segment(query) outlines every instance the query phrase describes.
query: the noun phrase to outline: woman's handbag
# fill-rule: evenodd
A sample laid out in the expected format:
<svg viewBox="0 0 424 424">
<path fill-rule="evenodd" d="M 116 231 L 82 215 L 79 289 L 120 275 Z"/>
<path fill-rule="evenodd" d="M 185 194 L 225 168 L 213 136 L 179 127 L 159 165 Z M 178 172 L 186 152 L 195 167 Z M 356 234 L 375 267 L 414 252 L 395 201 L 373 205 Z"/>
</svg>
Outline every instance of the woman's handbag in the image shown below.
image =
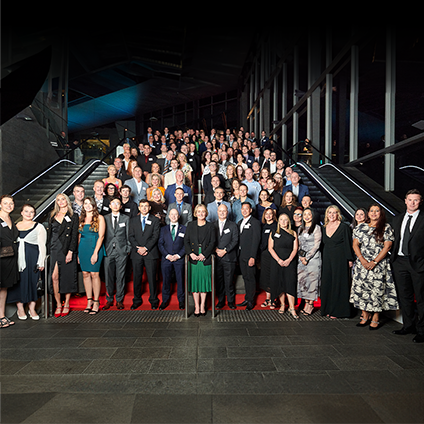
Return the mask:
<svg viewBox="0 0 424 424">
<path fill-rule="evenodd" d="M 0 248 L 0 258 L 2 258 L 11 257 L 15 255 L 14 249 L 13 246 L 6 246 Z"/>
</svg>

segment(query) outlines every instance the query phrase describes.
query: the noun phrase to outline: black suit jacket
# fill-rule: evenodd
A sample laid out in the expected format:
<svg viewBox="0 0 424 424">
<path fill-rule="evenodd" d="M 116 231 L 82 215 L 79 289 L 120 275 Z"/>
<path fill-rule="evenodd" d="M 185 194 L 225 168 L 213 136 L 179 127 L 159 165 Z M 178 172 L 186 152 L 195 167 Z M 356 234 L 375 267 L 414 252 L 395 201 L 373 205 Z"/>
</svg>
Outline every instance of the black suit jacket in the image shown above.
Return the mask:
<svg viewBox="0 0 424 424">
<path fill-rule="evenodd" d="M 66 255 L 70 251 L 76 253 L 78 248 L 78 234 L 79 218 L 77 214 L 73 214 L 72 217 L 67 213 L 64 218 L 59 228 L 59 232 L 58 236 L 60 241 L 62 245 L 62 252 Z M 55 218 L 51 217 L 49 220 L 49 224 L 47 230 L 47 248 L 50 248 L 52 221 Z"/>
<path fill-rule="evenodd" d="M 412 229 L 409 245 L 409 258 L 411 267 L 417 272 L 424 272 L 424 211 L 421 210 Z M 401 226 L 405 214 L 397 215 L 393 220 L 392 225 L 394 232 L 395 238 L 391 252 L 391 261 L 395 262 L 398 256 L 400 246 L 401 232 Z"/>
<path fill-rule="evenodd" d="M 132 247 L 131 254 L 131 259 L 137 259 L 141 258 L 148 259 L 159 259 L 158 241 L 160 234 L 160 220 L 150 213 L 147 218 L 144 231 L 142 231 L 141 219 L 141 215 L 131 218 L 129 224 L 129 239 Z M 142 257 L 137 253 L 137 246 L 144 247 L 148 249 L 147 255 Z"/>
<path fill-rule="evenodd" d="M 239 229 L 236 223 L 232 222 L 227 217 L 223 230 L 222 235 L 220 235 L 219 228 L 219 220 L 215 221 L 214 223 L 216 231 L 216 235 L 217 243 L 216 248 L 221 249 L 226 248 L 227 252 L 220 260 L 227 262 L 237 262 L 237 254 L 239 242 Z"/>
<path fill-rule="evenodd" d="M 258 219 L 251 216 L 246 224 L 243 229 L 243 232 L 239 236 L 239 258 L 243 260 L 248 260 L 253 257 L 256 260 L 261 239 L 261 225 Z M 238 230 L 240 234 L 240 227 L 243 220 L 240 220 L 238 224 Z"/>
<path fill-rule="evenodd" d="M 199 255 L 199 249 L 201 246 L 201 252 L 206 258 L 204 262 L 205 265 L 212 265 L 211 256 L 215 249 L 216 242 L 215 229 L 214 225 L 212 223 L 206 222 L 205 227 L 205 238 L 201 240 L 199 237 L 198 230 L 197 220 L 189 223 L 186 230 L 184 241 L 185 248 L 185 252 L 188 256 L 192 253 Z M 197 264 L 197 261 L 192 260 L 189 256 L 190 263 Z"/>
<path fill-rule="evenodd" d="M 158 248 L 162 255 L 162 261 L 168 261 L 165 257 L 169 254 L 171 255 L 178 254 L 181 258 L 174 263 L 183 263 L 184 259 L 185 251 L 184 240 L 186 228 L 184 225 L 177 224 L 175 240 L 172 240 L 171 230 L 170 225 L 166 225 L 161 228 L 161 231 L 158 244 Z"/>
</svg>

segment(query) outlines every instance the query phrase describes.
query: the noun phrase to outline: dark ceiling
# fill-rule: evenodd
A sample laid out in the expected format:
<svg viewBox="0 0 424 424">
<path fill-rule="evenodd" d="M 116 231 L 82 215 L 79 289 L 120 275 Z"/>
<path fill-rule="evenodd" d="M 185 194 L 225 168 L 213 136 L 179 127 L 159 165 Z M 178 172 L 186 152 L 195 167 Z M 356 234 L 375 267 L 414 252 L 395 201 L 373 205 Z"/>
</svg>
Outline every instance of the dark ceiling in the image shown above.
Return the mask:
<svg viewBox="0 0 424 424">
<path fill-rule="evenodd" d="M 270 29 L 225 25 L 218 26 L 197 23 L 166 25 L 143 25 L 142 17 L 138 25 L 88 25 L 85 29 L 45 24 L 17 25 L 12 20 L 2 27 L 2 79 L 13 72 L 19 61 L 41 51 L 57 38 L 68 39 L 69 58 L 68 115 L 70 132 L 80 131 L 120 120 L 130 119 L 140 113 L 149 112 L 232 90 L 239 86 L 242 72 L 246 70 L 246 61 L 251 59 L 252 47 L 259 35 L 267 34 Z M 398 53 L 397 62 L 396 121 L 399 128 L 411 128 L 412 124 L 424 118 L 424 41 L 421 30 L 408 29 L 397 32 Z M 360 47 L 360 87 L 359 100 L 360 112 L 384 121 L 385 63 L 385 31 L 374 28 L 367 42 Z M 273 28 L 275 52 L 282 52 L 285 39 L 294 38 L 294 28 Z M 16 107 L 26 101 L 29 105 L 41 84 L 37 81 L 38 86 L 23 92 L 15 89 L 10 91 L 22 96 L 22 102 L 16 102 Z M 333 32 L 335 53 L 349 37 L 349 30 Z M 305 73 L 307 65 L 304 52 L 301 63 L 301 71 Z M 10 104 L 10 112 L 13 116 L 14 108 Z M 290 56 L 287 63 L 290 69 Z"/>
</svg>

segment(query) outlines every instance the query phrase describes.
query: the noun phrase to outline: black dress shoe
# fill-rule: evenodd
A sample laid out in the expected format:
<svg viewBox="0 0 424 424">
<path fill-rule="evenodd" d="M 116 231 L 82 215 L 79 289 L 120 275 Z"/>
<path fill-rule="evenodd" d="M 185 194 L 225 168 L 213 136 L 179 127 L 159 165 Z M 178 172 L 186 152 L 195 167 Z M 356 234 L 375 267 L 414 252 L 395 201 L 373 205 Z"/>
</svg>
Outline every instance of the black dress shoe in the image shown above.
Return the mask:
<svg viewBox="0 0 424 424">
<path fill-rule="evenodd" d="M 250 310 L 254 309 L 254 307 L 253 303 L 249 302 L 248 301 L 246 308 L 246 310 L 250 311 Z"/>
<path fill-rule="evenodd" d="M 416 332 L 415 328 L 408 327 L 410 328 L 401 328 L 400 330 L 396 330 L 392 331 L 393 334 L 400 335 L 416 334 Z"/>
<path fill-rule="evenodd" d="M 232 302 L 228 302 L 228 307 L 231 309 L 236 309 L 236 307 L 234 303 Z"/>
<path fill-rule="evenodd" d="M 152 310 L 154 310 L 158 309 L 158 304 L 152 304 L 151 307 Z"/>
<path fill-rule="evenodd" d="M 134 310 L 140 307 L 142 303 L 133 303 L 130 308 L 132 310 Z"/>
<path fill-rule="evenodd" d="M 162 302 L 159 307 L 160 311 L 161 310 L 167 309 L 165 308 L 169 305 L 165 302 Z M 152 307 L 153 309 L 153 306 Z"/>
<path fill-rule="evenodd" d="M 184 310 L 185 308 L 185 302 L 179 302 L 179 308 L 180 310 Z"/>
<path fill-rule="evenodd" d="M 413 338 L 413 342 L 416 343 L 424 343 L 424 334 L 418 334 Z"/>
<path fill-rule="evenodd" d="M 247 306 L 248 305 L 248 301 L 246 300 L 241 303 L 236 305 L 242 307 L 244 306 Z"/>
<path fill-rule="evenodd" d="M 225 301 L 220 301 L 222 302 L 218 302 L 217 306 L 216 304 L 216 309 L 222 309 L 225 305 Z"/>
</svg>

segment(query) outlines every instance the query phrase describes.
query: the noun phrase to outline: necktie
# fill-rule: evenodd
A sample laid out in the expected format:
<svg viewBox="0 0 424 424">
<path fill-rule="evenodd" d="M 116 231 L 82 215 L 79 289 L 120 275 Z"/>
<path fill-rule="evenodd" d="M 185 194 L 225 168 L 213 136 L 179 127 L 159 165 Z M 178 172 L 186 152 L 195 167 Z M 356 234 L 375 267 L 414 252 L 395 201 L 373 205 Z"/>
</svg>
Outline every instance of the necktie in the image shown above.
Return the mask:
<svg viewBox="0 0 424 424">
<path fill-rule="evenodd" d="M 119 216 L 114 216 L 114 219 L 113 228 L 116 230 L 118 222 L 117 223 L 118 217 Z"/>
<path fill-rule="evenodd" d="M 403 238 L 402 248 L 402 252 L 405 256 L 409 255 L 409 242 L 411 234 L 410 230 L 410 226 L 412 218 L 412 215 L 408 215 L 408 219 L 405 228 Z"/>
<path fill-rule="evenodd" d="M 220 235 L 222 236 L 223 229 L 224 223 L 223 221 L 219 221 L 220 231 Z"/>
<path fill-rule="evenodd" d="M 143 217 L 142 222 L 142 229 L 144 232 L 145 226 L 146 217 Z"/>
<path fill-rule="evenodd" d="M 181 215 L 181 203 L 177 203 L 177 209 L 179 214 Z"/>
<path fill-rule="evenodd" d="M 172 225 L 171 235 L 173 240 L 174 242 L 175 240 L 176 231 L 175 229 L 176 225 Z"/>
<path fill-rule="evenodd" d="M 169 169 L 169 165 L 170 163 L 166 158 L 164 166 L 163 175 L 167 173 Z"/>
</svg>

